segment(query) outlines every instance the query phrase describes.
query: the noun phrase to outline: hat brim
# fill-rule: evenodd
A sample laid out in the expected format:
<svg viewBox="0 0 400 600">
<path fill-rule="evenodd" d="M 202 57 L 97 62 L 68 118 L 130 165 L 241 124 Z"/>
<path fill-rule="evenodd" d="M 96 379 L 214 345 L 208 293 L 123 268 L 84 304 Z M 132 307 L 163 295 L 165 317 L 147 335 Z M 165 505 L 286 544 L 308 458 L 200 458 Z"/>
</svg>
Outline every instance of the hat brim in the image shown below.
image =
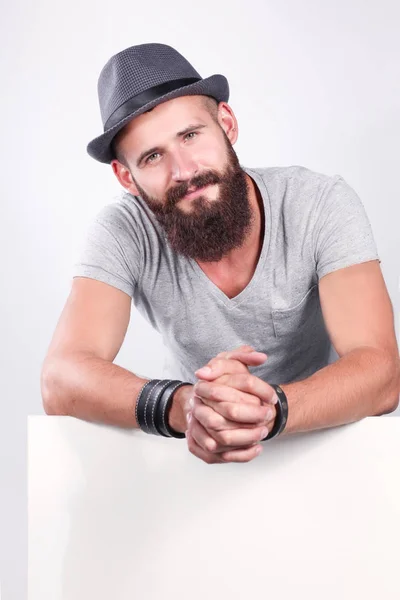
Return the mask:
<svg viewBox="0 0 400 600">
<path fill-rule="evenodd" d="M 216 74 L 192 84 L 174 90 L 146 104 L 123 119 L 102 134 L 91 141 L 87 146 L 87 152 L 91 157 L 100 162 L 108 164 L 115 158 L 111 150 L 111 142 L 116 135 L 129 121 L 161 103 L 174 98 L 186 95 L 206 95 L 214 97 L 219 102 L 223 101 L 227 102 L 229 98 L 229 85 L 227 79 L 222 75 Z"/>
</svg>

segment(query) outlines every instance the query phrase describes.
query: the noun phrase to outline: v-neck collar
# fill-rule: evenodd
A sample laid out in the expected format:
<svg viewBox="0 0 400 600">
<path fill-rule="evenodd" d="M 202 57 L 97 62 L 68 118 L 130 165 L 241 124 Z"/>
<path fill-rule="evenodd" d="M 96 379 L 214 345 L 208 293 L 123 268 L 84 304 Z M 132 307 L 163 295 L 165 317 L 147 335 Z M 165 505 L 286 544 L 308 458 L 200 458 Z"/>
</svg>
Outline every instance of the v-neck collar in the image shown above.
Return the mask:
<svg viewBox="0 0 400 600">
<path fill-rule="evenodd" d="M 232 298 L 230 298 L 215 284 L 211 280 L 204 272 L 194 259 L 187 259 L 194 272 L 206 285 L 211 293 L 228 308 L 235 308 L 240 304 L 247 299 L 259 277 L 264 265 L 265 260 L 269 250 L 270 236 L 271 211 L 269 198 L 267 190 L 263 180 L 257 171 L 241 165 L 241 168 L 254 180 L 258 187 L 263 201 L 264 213 L 264 234 L 262 247 L 256 268 L 250 281 L 244 289 L 239 294 Z"/>
</svg>

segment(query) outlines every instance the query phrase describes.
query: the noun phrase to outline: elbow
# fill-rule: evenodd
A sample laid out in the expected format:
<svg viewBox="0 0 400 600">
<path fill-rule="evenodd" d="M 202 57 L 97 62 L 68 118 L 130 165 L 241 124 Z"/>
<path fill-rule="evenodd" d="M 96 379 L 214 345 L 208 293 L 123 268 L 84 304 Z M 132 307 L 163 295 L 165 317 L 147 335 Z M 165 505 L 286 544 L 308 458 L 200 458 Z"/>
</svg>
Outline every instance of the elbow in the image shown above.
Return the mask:
<svg viewBox="0 0 400 600">
<path fill-rule="evenodd" d="M 400 360 L 398 354 L 394 357 L 391 357 L 389 361 L 385 360 L 385 381 L 387 382 L 385 386 L 385 393 L 382 393 L 383 399 L 380 405 L 380 411 L 377 415 L 389 414 L 393 412 L 398 408 L 400 399 L 399 397 L 400 393 Z"/>
<path fill-rule="evenodd" d="M 65 409 L 61 401 L 61 397 L 59 392 L 60 388 L 57 381 L 56 374 L 56 370 L 50 361 L 46 361 L 42 368 L 40 379 L 40 384 L 42 401 L 42 405 L 45 413 L 51 416 L 64 415 L 68 414 Z"/>
</svg>

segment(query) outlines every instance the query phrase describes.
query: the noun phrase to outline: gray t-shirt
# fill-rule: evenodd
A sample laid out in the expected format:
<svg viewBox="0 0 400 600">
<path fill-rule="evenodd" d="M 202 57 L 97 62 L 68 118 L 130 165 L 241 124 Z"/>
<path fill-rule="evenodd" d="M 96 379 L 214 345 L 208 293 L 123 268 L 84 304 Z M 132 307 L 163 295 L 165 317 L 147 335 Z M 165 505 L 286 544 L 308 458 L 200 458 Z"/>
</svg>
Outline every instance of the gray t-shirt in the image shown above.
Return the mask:
<svg viewBox="0 0 400 600">
<path fill-rule="evenodd" d="M 269 383 L 286 383 L 306 378 L 337 358 L 326 331 L 320 306 L 318 282 L 324 275 L 341 268 L 379 258 L 368 218 L 360 199 L 351 187 L 338 174 L 332 177 L 298 166 L 249 169 L 241 165 L 258 186 L 263 199 L 265 215 L 265 232 L 261 254 L 252 280 L 240 294 L 230 299 L 209 279 L 196 262 L 174 252 L 168 243 L 163 230 L 142 198 L 123 191 L 120 198 L 101 209 L 89 227 L 73 275 L 92 278 L 116 287 L 131 296 L 137 309 L 162 336 L 167 352 L 165 370 L 160 376 L 195 382 L 194 372 L 219 353 L 246 343 L 269 355 L 266 363 L 250 371 Z"/>
</svg>

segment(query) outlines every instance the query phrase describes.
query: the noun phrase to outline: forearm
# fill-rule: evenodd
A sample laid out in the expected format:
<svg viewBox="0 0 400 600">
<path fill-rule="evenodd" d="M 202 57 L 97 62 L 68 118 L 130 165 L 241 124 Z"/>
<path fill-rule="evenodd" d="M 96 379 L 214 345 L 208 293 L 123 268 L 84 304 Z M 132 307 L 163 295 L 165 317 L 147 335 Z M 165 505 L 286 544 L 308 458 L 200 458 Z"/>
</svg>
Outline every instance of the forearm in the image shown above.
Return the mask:
<svg viewBox="0 0 400 600">
<path fill-rule="evenodd" d="M 125 427 L 137 427 L 135 416 L 135 402 L 140 390 L 148 379 L 140 377 L 121 367 L 103 359 L 91 355 L 81 354 L 72 356 L 51 358 L 46 361 L 42 371 L 41 384 L 43 404 L 47 414 L 56 415 L 66 415 L 93 422 L 98 422 Z"/>
<path fill-rule="evenodd" d="M 43 403 L 46 413 L 50 415 L 66 415 L 93 422 L 98 422 L 128 428 L 138 427 L 135 417 L 135 408 L 138 395 L 143 386 L 150 378 L 141 377 L 119 366 L 100 358 L 82 354 L 73 357 L 55 358 L 50 359 L 46 362 L 42 371 L 41 383 Z M 174 395 L 169 419 L 171 426 L 179 431 L 185 431 L 184 402 L 188 394 L 184 385 Z"/>
<path fill-rule="evenodd" d="M 332 427 L 357 421 L 365 417 L 392 412 L 398 404 L 399 390 L 399 358 L 390 359 L 381 352 L 372 348 L 360 348 L 351 352 L 302 381 L 281 385 L 288 399 L 289 412 L 287 425 L 282 435 L 298 432 Z"/>
</svg>

